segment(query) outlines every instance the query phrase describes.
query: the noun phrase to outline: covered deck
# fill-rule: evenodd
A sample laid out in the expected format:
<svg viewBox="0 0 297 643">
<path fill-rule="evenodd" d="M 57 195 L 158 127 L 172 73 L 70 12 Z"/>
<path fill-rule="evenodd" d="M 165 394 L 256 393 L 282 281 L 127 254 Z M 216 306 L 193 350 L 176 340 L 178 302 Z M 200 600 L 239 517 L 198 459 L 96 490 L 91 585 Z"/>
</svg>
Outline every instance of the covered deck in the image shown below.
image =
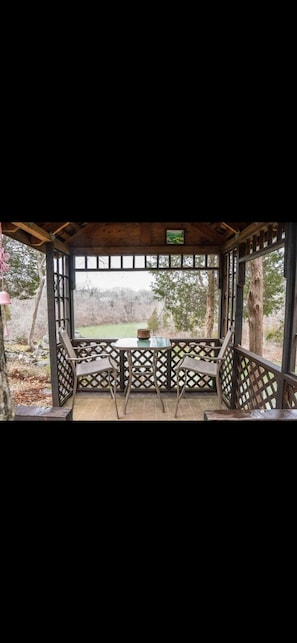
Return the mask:
<svg viewBox="0 0 297 643">
<path fill-rule="evenodd" d="M 132 255 L 132 266 L 127 270 L 155 269 L 175 269 L 171 262 L 172 255 L 180 257 L 179 270 L 197 269 L 197 257 L 204 257 L 203 270 L 209 270 L 209 257 L 216 257 L 220 297 L 218 325 L 218 337 L 223 337 L 232 323 L 235 328 L 235 335 L 222 371 L 223 408 L 244 410 L 261 409 L 297 409 L 296 347 L 297 315 L 296 305 L 297 297 L 296 273 L 297 261 L 297 227 L 295 223 L 275 222 L 144 222 L 96 222 L 38 222 L 34 223 L 6 222 L 2 224 L 4 234 L 46 253 L 48 317 L 53 407 L 62 407 L 71 403 L 73 381 L 72 373 L 59 340 L 58 330 L 61 325 L 67 329 L 79 353 L 87 356 L 95 349 L 98 354 L 108 351 L 118 361 L 119 371 L 118 392 L 120 407 L 127 381 L 127 363 L 113 350 L 111 343 L 118 338 L 100 339 L 75 338 L 74 317 L 75 274 L 79 270 L 102 271 L 101 257 L 105 257 L 104 270 L 127 269 L 125 258 Z M 284 270 L 286 285 L 282 362 L 280 366 L 242 347 L 243 295 L 246 262 L 281 247 L 285 250 Z M 161 393 L 165 404 L 165 413 L 160 409 L 150 381 L 132 391 L 126 416 L 121 415 L 120 421 L 203 421 L 205 410 L 218 409 L 214 381 L 200 381 L 198 388 L 194 379 L 190 380 L 190 390 L 181 401 L 178 418 L 173 418 L 176 399 L 176 377 L 174 368 L 180 357 L 190 347 L 199 357 L 202 341 L 211 348 L 219 341 L 212 338 L 198 337 L 190 340 L 181 338 L 173 339 L 170 357 L 161 354 L 158 363 Z M 96 387 L 96 381 L 81 384 L 76 395 L 73 421 L 105 421 L 114 419 L 114 407 L 104 386 Z M 166 236 L 168 228 L 184 231 L 184 242 L 180 245 L 169 245 Z M 136 257 L 144 257 L 143 267 L 137 267 Z M 83 268 L 77 268 L 76 258 L 83 262 Z"/>
</svg>

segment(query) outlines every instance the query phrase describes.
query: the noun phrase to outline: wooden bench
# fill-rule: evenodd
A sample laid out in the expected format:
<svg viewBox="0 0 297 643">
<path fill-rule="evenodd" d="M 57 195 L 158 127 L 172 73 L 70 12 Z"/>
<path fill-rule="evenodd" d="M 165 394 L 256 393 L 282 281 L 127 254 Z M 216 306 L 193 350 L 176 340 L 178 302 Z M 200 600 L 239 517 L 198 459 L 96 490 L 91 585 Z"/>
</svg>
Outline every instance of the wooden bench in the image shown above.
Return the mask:
<svg viewBox="0 0 297 643">
<path fill-rule="evenodd" d="M 229 410 L 209 410 L 204 412 L 204 420 L 207 421 L 258 421 L 297 421 L 297 409 L 276 409 L 262 410 L 258 409 L 250 410 L 233 409 Z"/>
<path fill-rule="evenodd" d="M 68 407 L 42 407 L 27 405 L 16 405 L 14 421 L 72 421 L 72 409 Z"/>
</svg>

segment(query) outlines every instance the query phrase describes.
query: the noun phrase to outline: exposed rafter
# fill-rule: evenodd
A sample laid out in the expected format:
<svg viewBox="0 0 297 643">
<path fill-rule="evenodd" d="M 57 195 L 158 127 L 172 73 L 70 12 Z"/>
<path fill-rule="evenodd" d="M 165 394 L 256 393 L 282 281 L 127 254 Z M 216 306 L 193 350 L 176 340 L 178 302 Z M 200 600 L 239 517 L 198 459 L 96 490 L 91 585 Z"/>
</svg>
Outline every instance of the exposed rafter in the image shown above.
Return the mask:
<svg viewBox="0 0 297 643">
<path fill-rule="evenodd" d="M 64 244 L 59 242 L 55 237 L 54 231 L 48 232 L 39 225 L 33 222 L 11 222 L 10 226 L 11 225 L 14 227 L 13 230 L 8 230 L 6 227 L 5 233 L 9 236 L 13 236 L 12 232 L 16 232 L 19 230 L 23 231 L 29 235 L 29 241 L 28 245 L 30 245 L 33 247 L 41 247 L 45 243 L 54 243 L 55 247 L 59 250 L 68 254 L 69 252 L 68 246 Z M 63 229 L 66 224 L 61 224 Z"/>
<path fill-rule="evenodd" d="M 11 222 L 4 224 L 3 233 L 15 239 L 39 250 L 45 253 L 47 244 L 52 244 L 56 251 L 75 256 L 95 256 L 101 254 L 112 254 L 120 256 L 134 254 L 196 254 L 218 254 L 234 246 L 246 231 L 250 234 L 250 226 L 256 226 L 263 225 L 245 222 L 213 222 L 195 221 L 185 222 L 182 218 L 177 222 L 152 222 L 142 221 L 138 222 L 112 221 L 87 222 L 83 221 L 49 222 Z M 170 245 L 166 243 L 166 229 L 183 229 L 185 234 L 185 242 L 181 245 Z"/>
<path fill-rule="evenodd" d="M 34 223 L 24 222 L 12 222 L 13 224 L 14 225 L 23 230 L 29 233 L 34 237 L 35 237 L 43 242 L 53 242 L 54 239 L 54 235 L 48 233 Z"/>
</svg>

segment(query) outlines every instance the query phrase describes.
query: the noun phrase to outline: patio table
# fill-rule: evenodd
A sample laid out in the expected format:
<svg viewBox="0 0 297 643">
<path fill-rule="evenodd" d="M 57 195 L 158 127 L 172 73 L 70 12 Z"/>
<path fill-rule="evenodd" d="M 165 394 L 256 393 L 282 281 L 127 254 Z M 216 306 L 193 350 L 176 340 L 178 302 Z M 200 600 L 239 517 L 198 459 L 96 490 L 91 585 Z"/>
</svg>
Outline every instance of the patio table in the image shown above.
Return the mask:
<svg viewBox="0 0 297 643">
<path fill-rule="evenodd" d="M 128 382 L 125 393 L 124 415 L 126 414 L 126 410 L 131 388 L 133 378 L 138 379 L 138 380 L 146 373 L 153 373 L 155 388 L 162 407 L 163 412 L 165 412 L 164 403 L 161 396 L 157 378 L 157 359 L 159 351 L 167 351 L 171 349 L 171 343 L 169 339 L 164 337 L 150 337 L 149 339 L 127 338 L 121 338 L 111 344 L 116 350 L 126 352 L 127 356 L 129 373 Z M 133 358 L 133 354 L 137 351 L 152 351 L 153 355 L 153 359 L 149 362 L 138 364 L 139 360 Z"/>
</svg>

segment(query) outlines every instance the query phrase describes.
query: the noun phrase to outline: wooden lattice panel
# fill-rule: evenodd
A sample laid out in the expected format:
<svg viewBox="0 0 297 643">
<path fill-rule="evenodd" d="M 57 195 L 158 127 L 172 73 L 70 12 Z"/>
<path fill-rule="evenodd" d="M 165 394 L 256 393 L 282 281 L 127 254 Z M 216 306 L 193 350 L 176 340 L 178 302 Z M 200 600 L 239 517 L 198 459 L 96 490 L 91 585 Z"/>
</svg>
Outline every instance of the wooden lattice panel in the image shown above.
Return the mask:
<svg viewBox="0 0 297 643">
<path fill-rule="evenodd" d="M 73 373 L 72 368 L 69 362 L 66 358 L 66 353 L 61 345 L 58 349 L 58 371 L 59 393 L 59 397 L 61 401 L 64 400 L 72 394 L 73 386 Z M 102 341 L 100 343 L 88 340 L 73 340 L 73 345 L 77 348 L 76 352 L 77 356 L 86 359 L 92 356 L 99 357 L 103 354 L 112 354 L 110 343 Z M 105 390 L 109 390 L 109 382 L 107 373 L 101 373 L 93 375 L 89 375 L 84 378 L 79 378 L 77 389 L 78 391 L 85 390 L 92 391 Z"/>
<path fill-rule="evenodd" d="M 281 380 L 280 369 L 264 360 L 260 357 L 256 360 L 237 349 L 236 354 L 235 367 L 233 363 L 233 348 L 229 349 L 221 371 L 221 379 L 223 396 L 226 401 L 232 403 L 232 383 L 235 378 L 235 407 L 245 410 L 277 408 L 277 402 Z M 177 386 L 175 368 L 182 356 L 186 353 L 196 354 L 198 358 L 202 356 L 205 346 L 201 348 L 201 340 L 187 340 L 171 339 L 172 347 L 171 351 L 158 353 L 157 368 L 157 377 L 160 390 L 175 392 Z M 128 383 L 128 365 L 126 355 L 120 354 L 111 345 L 114 340 L 95 340 L 73 339 L 73 345 L 79 346 L 78 355 L 85 357 L 95 354 L 99 356 L 103 353 L 110 354 L 117 364 L 120 372 L 117 387 L 118 391 L 123 390 Z M 71 367 L 65 356 L 63 348 L 60 344 L 57 348 L 59 397 L 61 405 L 72 394 L 73 376 Z M 196 376 L 196 382 L 194 375 L 188 381 L 188 390 L 194 393 L 212 393 L 216 392 L 215 381 L 205 378 Z M 284 408 L 297 408 L 297 384 L 292 379 L 284 381 Z M 141 381 L 133 379 L 132 390 L 141 392 L 155 390 L 153 373 L 143 372 L 143 377 Z M 90 380 L 83 382 L 79 390 L 96 391 L 106 391 L 108 386 L 108 380 L 103 378 L 99 379 L 95 377 Z M 149 351 L 134 354 L 140 361 L 140 367 L 145 368 L 144 363 L 153 360 L 153 352 Z M 219 345 L 219 340 L 205 340 L 209 346 Z"/>
<path fill-rule="evenodd" d="M 205 355 L 210 356 L 217 356 L 218 350 L 213 350 L 215 346 L 220 346 L 219 340 L 207 340 L 203 342 L 199 339 L 197 342 L 189 341 L 183 341 L 176 343 L 173 342 L 172 356 L 172 364 L 173 370 L 184 355 L 190 355 L 202 360 Z M 195 391 L 199 390 L 204 393 L 211 393 L 216 392 L 216 384 L 215 379 L 210 376 L 187 371 L 187 382 L 186 391 Z M 232 351 L 229 347 L 225 360 L 221 370 L 222 395 L 230 400 L 232 387 Z M 177 386 L 177 380 L 176 371 L 172 370 L 171 378 L 174 386 Z M 180 385 L 183 386 L 185 379 L 184 371 L 180 371 Z"/>
<path fill-rule="evenodd" d="M 177 387 L 177 377 L 175 369 L 181 358 L 187 355 L 189 355 L 198 359 L 202 359 L 204 355 L 213 356 L 217 355 L 218 351 L 210 350 L 214 347 L 220 345 L 219 340 L 198 340 L 197 341 L 189 340 L 171 340 L 172 345 L 171 356 L 171 376 L 172 388 Z M 189 370 L 187 378 L 187 390 L 197 390 L 197 387 L 201 389 L 205 392 L 211 393 L 216 390 L 214 379 L 209 377 L 192 373 Z M 184 382 L 184 375 L 182 371 L 180 373 L 180 382 L 182 386 Z"/>
<path fill-rule="evenodd" d="M 153 364 L 153 351 L 149 350 L 145 351 L 141 350 L 142 351 L 133 350 L 132 355 L 132 369 L 136 369 L 138 371 L 137 378 L 132 377 L 131 390 L 155 390 L 154 378 L 152 370 Z M 167 355 L 161 351 L 158 353 L 157 364 L 157 377 L 158 385 L 161 390 L 167 389 Z M 124 362 L 124 380 L 125 386 L 127 385 L 129 372 L 128 367 L 128 362 L 125 355 Z"/>
<path fill-rule="evenodd" d="M 78 357 L 86 359 L 90 357 L 95 358 L 95 359 L 107 354 L 111 354 L 111 348 L 109 343 L 102 341 L 99 343 L 96 341 L 74 340 L 73 345 L 80 348 L 76 352 Z M 89 375 L 84 378 L 80 378 L 78 384 L 78 390 L 97 390 L 99 389 L 108 390 L 109 386 L 109 378 L 108 373 L 97 373 L 99 374 Z"/>
<path fill-rule="evenodd" d="M 284 402 L 285 400 L 284 407 L 287 408 L 296 409 L 297 407 L 297 384 L 295 384 L 285 381 L 284 392 Z"/>
<path fill-rule="evenodd" d="M 66 354 L 63 348 L 60 346 L 57 350 L 57 369 L 58 373 L 59 393 L 59 398 L 60 404 L 63 404 L 66 399 L 72 394 L 73 384 L 73 374 L 72 367 L 66 359 Z"/>
<path fill-rule="evenodd" d="M 237 407 L 247 410 L 258 409 L 271 409 L 276 408 L 276 404 L 278 385 L 276 374 L 273 371 L 250 358 L 241 356 L 237 368 L 236 375 Z"/>
<path fill-rule="evenodd" d="M 226 355 L 226 359 L 225 359 L 220 372 L 221 378 L 222 393 L 223 397 L 227 399 L 230 404 L 232 392 L 233 365 L 233 351 L 229 348 Z"/>
</svg>

